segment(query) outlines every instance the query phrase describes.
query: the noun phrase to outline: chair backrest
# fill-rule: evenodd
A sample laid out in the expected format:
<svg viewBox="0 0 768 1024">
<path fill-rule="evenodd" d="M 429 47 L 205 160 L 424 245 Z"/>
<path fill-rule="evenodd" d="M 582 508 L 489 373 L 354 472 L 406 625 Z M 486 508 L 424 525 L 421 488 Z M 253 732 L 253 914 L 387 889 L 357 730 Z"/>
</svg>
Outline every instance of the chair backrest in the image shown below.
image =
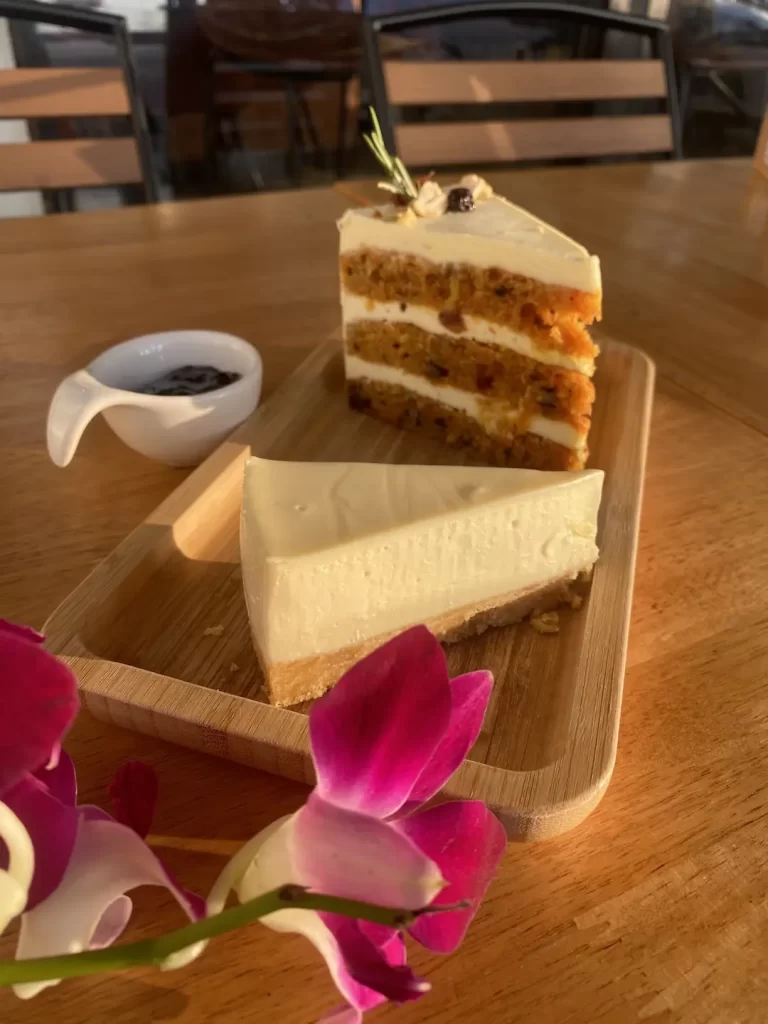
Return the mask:
<svg viewBox="0 0 768 1024">
<path fill-rule="evenodd" d="M 130 124 L 131 137 L 60 138 L 0 145 L 0 192 L 34 190 L 65 189 L 94 186 L 142 184 L 147 202 L 158 201 L 157 178 L 144 108 L 139 98 L 129 33 L 124 18 L 86 9 L 26 0 L 0 0 L 0 17 L 82 31 L 111 39 L 116 47 L 118 68 L 42 68 L 20 67 L 0 70 L 0 119 L 38 119 L 127 118 Z"/>
<path fill-rule="evenodd" d="M 680 155 L 680 134 L 672 52 L 666 23 L 564 3 L 529 0 L 491 1 L 430 8 L 401 14 L 367 18 L 364 25 L 366 73 L 386 144 L 407 163 L 415 166 L 472 165 L 528 160 L 649 154 Z M 556 19 L 602 30 L 618 29 L 651 41 L 651 60 L 600 59 L 477 61 L 471 60 L 427 61 L 382 59 L 380 41 L 382 33 L 477 19 L 485 16 L 510 18 L 523 15 Z M 562 103 L 650 99 L 664 104 L 665 112 L 608 116 L 531 118 L 516 120 L 400 123 L 393 115 L 393 108 L 513 103 L 518 104 L 557 103 L 559 112 Z"/>
</svg>

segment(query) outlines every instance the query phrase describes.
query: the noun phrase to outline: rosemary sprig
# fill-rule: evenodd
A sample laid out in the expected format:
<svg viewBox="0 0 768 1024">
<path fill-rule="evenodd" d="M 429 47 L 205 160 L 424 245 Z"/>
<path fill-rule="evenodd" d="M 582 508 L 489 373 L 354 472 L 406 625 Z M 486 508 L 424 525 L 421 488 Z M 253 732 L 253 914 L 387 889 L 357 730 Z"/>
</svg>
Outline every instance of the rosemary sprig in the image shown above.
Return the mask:
<svg viewBox="0 0 768 1024">
<path fill-rule="evenodd" d="M 364 134 L 364 139 L 376 159 L 388 175 L 389 181 L 377 183 L 379 187 L 396 195 L 401 195 L 410 200 L 416 199 L 418 195 L 418 190 L 407 169 L 399 158 L 390 154 L 386 149 L 379 121 L 374 108 L 370 106 L 369 110 L 374 128 L 370 135 Z"/>
</svg>

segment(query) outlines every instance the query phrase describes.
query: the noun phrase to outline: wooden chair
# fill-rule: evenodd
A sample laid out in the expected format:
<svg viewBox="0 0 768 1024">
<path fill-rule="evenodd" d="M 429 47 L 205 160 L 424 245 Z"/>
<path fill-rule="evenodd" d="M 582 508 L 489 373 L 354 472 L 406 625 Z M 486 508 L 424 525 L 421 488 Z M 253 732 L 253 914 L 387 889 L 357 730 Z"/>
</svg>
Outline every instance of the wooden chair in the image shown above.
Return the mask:
<svg viewBox="0 0 768 1024">
<path fill-rule="evenodd" d="M 316 125 L 307 92 L 326 93 L 335 85 L 337 91 L 337 103 L 319 103 L 325 122 L 336 113 L 335 166 L 338 178 L 343 176 L 348 136 L 349 85 L 359 74 L 361 55 L 361 15 L 354 5 L 343 0 L 293 0 L 289 6 L 278 0 L 208 0 L 197 15 L 204 32 L 214 47 L 215 108 L 220 121 L 228 120 L 230 138 L 244 150 L 239 117 L 249 107 L 260 108 L 265 122 L 276 117 L 287 129 L 287 163 L 290 178 L 299 183 L 304 154 L 309 150 L 317 158 L 321 151 L 320 134 L 328 138 L 328 124 Z"/>
<path fill-rule="evenodd" d="M 629 15 L 544 0 L 529 2 L 481 2 L 439 7 L 367 19 L 363 25 L 367 77 L 387 147 L 412 166 L 477 165 L 519 161 L 652 154 L 680 156 L 680 133 L 671 45 L 666 24 Z M 577 22 L 586 29 L 619 30 L 650 40 L 652 59 L 636 60 L 591 59 L 498 61 L 427 61 L 382 59 L 379 44 L 381 33 L 488 17 L 512 19 L 522 16 Z M 475 114 L 479 104 L 542 104 L 557 104 L 557 117 L 525 119 L 410 123 L 394 116 L 393 109 L 440 106 L 465 107 Z M 573 103 L 640 99 L 664 103 L 665 112 L 603 116 L 559 116 L 563 106 Z"/>
<path fill-rule="evenodd" d="M 69 190 L 80 187 L 139 185 L 147 202 L 158 201 L 158 184 L 145 111 L 138 94 L 135 70 L 129 34 L 123 18 L 91 10 L 26 0 L 0 0 L 0 17 L 92 33 L 114 41 L 118 60 L 118 68 L 84 68 L 20 67 L 0 70 L 0 119 L 54 120 L 127 118 L 132 134 L 128 137 L 59 138 L 0 145 L 0 192 Z"/>
</svg>

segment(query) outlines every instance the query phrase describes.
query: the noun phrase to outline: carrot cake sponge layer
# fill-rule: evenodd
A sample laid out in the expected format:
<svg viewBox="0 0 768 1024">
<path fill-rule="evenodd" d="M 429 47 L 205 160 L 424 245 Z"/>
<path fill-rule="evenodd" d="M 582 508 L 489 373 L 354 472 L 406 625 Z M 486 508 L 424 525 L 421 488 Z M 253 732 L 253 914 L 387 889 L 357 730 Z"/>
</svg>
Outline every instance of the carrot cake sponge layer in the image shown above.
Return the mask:
<svg viewBox="0 0 768 1024">
<path fill-rule="evenodd" d="M 429 180 L 407 201 L 401 196 L 386 206 L 348 211 L 340 221 L 340 279 L 346 367 L 351 405 L 388 421 L 438 433 L 449 443 L 470 449 L 493 464 L 559 469 L 584 467 L 588 454 L 587 442 L 594 391 L 591 380 L 598 351 L 587 327 L 600 317 L 602 297 L 599 261 L 580 245 L 516 205 L 494 194 L 485 181 L 471 174 L 447 192 Z"/>
</svg>

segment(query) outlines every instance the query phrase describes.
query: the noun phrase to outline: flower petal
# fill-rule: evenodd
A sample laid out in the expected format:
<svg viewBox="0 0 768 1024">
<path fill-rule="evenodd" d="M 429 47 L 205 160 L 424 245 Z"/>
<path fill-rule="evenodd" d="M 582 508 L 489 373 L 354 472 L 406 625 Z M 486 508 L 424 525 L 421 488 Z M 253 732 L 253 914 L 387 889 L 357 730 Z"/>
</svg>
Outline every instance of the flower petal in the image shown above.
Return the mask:
<svg viewBox="0 0 768 1024">
<path fill-rule="evenodd" d="M 4 619 L 0 619 L 0 639 L 2 639 L 3 635 L 16 637 L 33 643 L 40 644 L 44 643 L 44 635 L 30 627 L 24 625 L 13 623 Z"/>
<path fill-rule="evenodd" d="M 372 922 L 360 920 L 359 924 L 362 931 L 376 946 L 380 948 L 386 946 L 395 935 L 399 934 L 397 930 L 389 926 L 377 924 Z"/>
<path fill-rule="evenodd" d="M 22 913 L 27 903 L 29 890 L 34 874 L 34 849 L 32 841 L 23 823 L 8 805 L 0 800 L 0 848 L 3 852 L 3 860 L 0 866 L 0 934 L 2 934 L 9 923 Z"/>
<path fill-rule="evenodd" d="M 438 642 L 424 626 L 416 626 L 391 640 L 351 668 L 336 686 L 314 704 L 310 712 L 310 739 L 318 780 L 317 791 L 325 799 L 347 809 L 379 817 L 390 816 L 404 803 L 448 728 L 451 711 L 451 693 L 444 655 Z"/>
<path fill-rule="evenodd" d="M 109 794 L 112 800 L 114 816 L 117 821 L 130 827 L 142 838 L 146 838 L 151 828 L 158 796 L 158 780 L 154 769 L 140 761 L 128 761 L 119 768 L 109 788 Z"/>
<path fill-rule="evenodd" d="M 241 902 L 245 902 L 271 890 L 293 881 L 290 861 L 288 824 L 294 816 L 285 816 L 273 822 L 244 845 L 227 864 L 215 882 L 207 901 L 208 916 L 218 913 L 224 909 L 230 892 L 235 889 Z"/>
<path fill-rule="evenodd" d="M 195 920 L 205 915 L 205 908 L 202 899 L 181 889 L 146 844 L 129 828 L 96 813 L 82 813 L 75 847 L 59 887 L 33 910 L 23 915 L 16 954 L 18 959 L 55 955 L 86 949 L 116 939 L 127 922 L 130 908 L 124 893 L 140 885 L 159 885 L 170 891 L 190 919 Z M 20 984 L 13 987 L 17 995 L 27 999 L 56 981 Z"/>
<path fill-rule="evenodd" d="M 3 701 L 3 713 L 0 717 L 0 795 L 18 783 L 26 773 L 32 772 L 48 762 L 59 740 L 69 726 L 77 710 L 76 680 L 69 669 L 41 647 L 37 635 L 25 628 L 4 623 L 0 632 L 0 691 Z"/>
<path fill-rule="evenodd" d="M 101 949 L 112 945 L 122 933 L 129 922 L 133 907 L 132 899 L 124 895 L 118 897 L 107 909 L 101 917 L 91 938 L 90 949 Z"/>
<path fill-rule="evenodd" d="M 383 947 L 378 947 L 362 932 L 359 921 L 335 914 L 321 913 L 320 917 L 335 937 L 349 975 L 355 982 L 380 995 L 380 1002 L 387 1000 L 399 1003 L 415 1000 L 431 989 L 429 983 L 417 978 L 406 964 L 405 945 L 401 935 L 395 932 Z"/>
<path fill-rule="evenodd" d="M 311 810 L 302 824 L 307 807 L 269 826 L 242 848 L 229 863 L 213 887 L 208 903 L 209 913 L 218 912 L 224 905 L 229 888 L 236 887 L 240 902 L 245 902 L 287 883 L 313 885 L 317 864 L 309 877 L 302 873 L 304 857 L 297 855 L 301 842 L 319 841 L 308 853 L 322 859 L 330 849 L 331 857 L 340 859 L 339 871 L 359 872 L 357 857 L 365 858 L 372 853 L 358 833 L 361 822 L 371 821 L 380 839 L 382 833 L 396 836 L 395 843 L 400 849 L 400 836 L 393 826 L 327 804 L 318 796 L 310 796 Z M 391 996 L 401 1001 L 417 998 L 429 987 L 414 977 L 405 964 L 404 945 L 400 934 L 390 930 L 381 944 L 375 944 L 363 935 L 357 922 L 332 914 L 289 908 L 263 917 L 261 923 L 277 931 L 300 933 L 310 940 L 325 958 L 334 981 L 349 1005 L 333 1011 L 322 1020 L 341 1024 L 361 1021 L 361 1011 L 372 1008 Z M 420 874 L 426 863 L 409 841 L 407 848 L 408 866 Z M 358 893 L 358 897 L 385 902 L 376 888 Z M 386 837 L 383 846 L 376 845 L 378 856 L 385 860 L 390 852 L 391 841 Z M 419 902 L 428 902 L 428 894 L 419 891 Z M 333 890 L 324 884 L 316 887 L 327 893 Z M 376 887 L 378 879 L 373 877 L 368 883 Z"/>
<path fill-rule="evenodd" d="M 321 915 L 314 911 L 299 909 L 285 909 L 261 919 L 263 924 L 276 931 L 301 934 L 311 942 L 324 958 L 332 978 L 340 992 L 348 1002 L 349 1006 L 338 1008 L 322 1018 L 324 1022 L 332 1021 L 336 1024 L 346 1024 L 362 1020 L 362 1012 L 374 1008 L 387 1000 L 383 994 L 361 983 L 357 976 L 370 977 L 394 992 L 405 1001 L 418 998 L 429 990 L 429 984 L 416 979 L 408 969 L 397 965 L 388 966 L 385 956 L 381 956 L 372 944 L 368 944 L 370 955 L 362 951 L 367 941 L 359 931 L 355 937 L 356 922 L 350 921 L 350 928 L 345 933 L 342 945 L 324 919 L 335 915 Z M 353 950 L 356 936 L 361 948 Z M 399 951 L 395 951 L 394 957 L 399 958 Z"/>
<path fill-rule="evenodd" d="M 16 815 L 24 825 L 32 841 L 35 853 L 34 873 L 25 909 L 28 913 L 51 894 L 62 880 L 76 843 L 79 823 L 79 814 L 75 806 L 59 801 L 39 779 L 27 774 L 20 782 L 4 795 L 3 801 Z M 7 854 L 0 848 L 0 869 L 7 867 Z"/>
<path fill-rule="evenodd" d="M 51 796 L 65 804 L 75 806 L 77 798 L 77 781 L 74 763 L 66 752 L 60 751 L 55 764 L 50 767 L 39 768 L 34 774 L 35 778 L 45 786 Z"/>
<path fill-rule="evenodd" d="M 409 929 L 411 935 L 433 952 L 450 953 L 460 944 L 486 890 L 495 874 L 506 845 L 506 836 L 502 825 L 481 801 L 457 801 L 440 804 L 397 822 L 397 828 L 412 839 L 424 853 L 435 861 L 448 882 L 439 902 L 446 904 L 467 900 L 471 904 L 469 909 L 422 916 Z"/>
<path fill-rule="evenodd" d="M 382 995 L 358 983 L 350 974 L 336 938 L 317 912 L 303 909 L 285 909 L 269 915 L 260 921 L 268 927 L 279 932 L 301 934 L 311 942 L 323 957 L 333 980 L 340 992 L 359 1016 L 349 1016 L 349 1020 L 360 1020 L 359 1012 L 370 1009 L 386 1001 Z M 343 1015 L 338 1018 L 331 1016 L 331 1020 L 348 1020 Z M 348 1009 L 344 1007 L 344 1012 L 349 1013 Z"/>
<path fill-rule="evenodd" d="M 232 884 L 236 885 L 239 902 L 246 902 L 290 882 L 297 882 L 296 870 L 292 861 L 293 833 L 298 813 L 274 823 L 255 837 L 236 854 L 215 884 L 208 902 L 209 911 L 213 912 L 223 906 L 223 892 Z M 333 934 L 317 912 L 298 908 L 287 908 L 260 918 L 262 924 L 278 932 L 291 932 L 303 935 L 314 945 L 325 959 L 333 979 L 342 994 L 355 1006 L 367 1008 L 383 1000 L 377 993 L 363 991 L 346 971 L 339 946 Z"/>
<path fill-rule="evenodd" d="M 479 734 L 493 685 L 493 675 L 486 671 L 477 671 L 451 679 L 452 708 L 449 724 L 432 757 L 418 778 L 401 813 L 408 813 L 435 795 L 455 772 L 468 754 Z"/>
<path fill-rule="evenodd" d="M 307 803 L 292 819 L 290 841 L 291 860 L 295 870 L 293 881 L 326 894 L 375 902 L 385 906 L 415 909 L 429 904 L 445 884 L 434 862 L 392 824 L 335 806 L 322 798 L 314 791 Z"/>
</svg>

